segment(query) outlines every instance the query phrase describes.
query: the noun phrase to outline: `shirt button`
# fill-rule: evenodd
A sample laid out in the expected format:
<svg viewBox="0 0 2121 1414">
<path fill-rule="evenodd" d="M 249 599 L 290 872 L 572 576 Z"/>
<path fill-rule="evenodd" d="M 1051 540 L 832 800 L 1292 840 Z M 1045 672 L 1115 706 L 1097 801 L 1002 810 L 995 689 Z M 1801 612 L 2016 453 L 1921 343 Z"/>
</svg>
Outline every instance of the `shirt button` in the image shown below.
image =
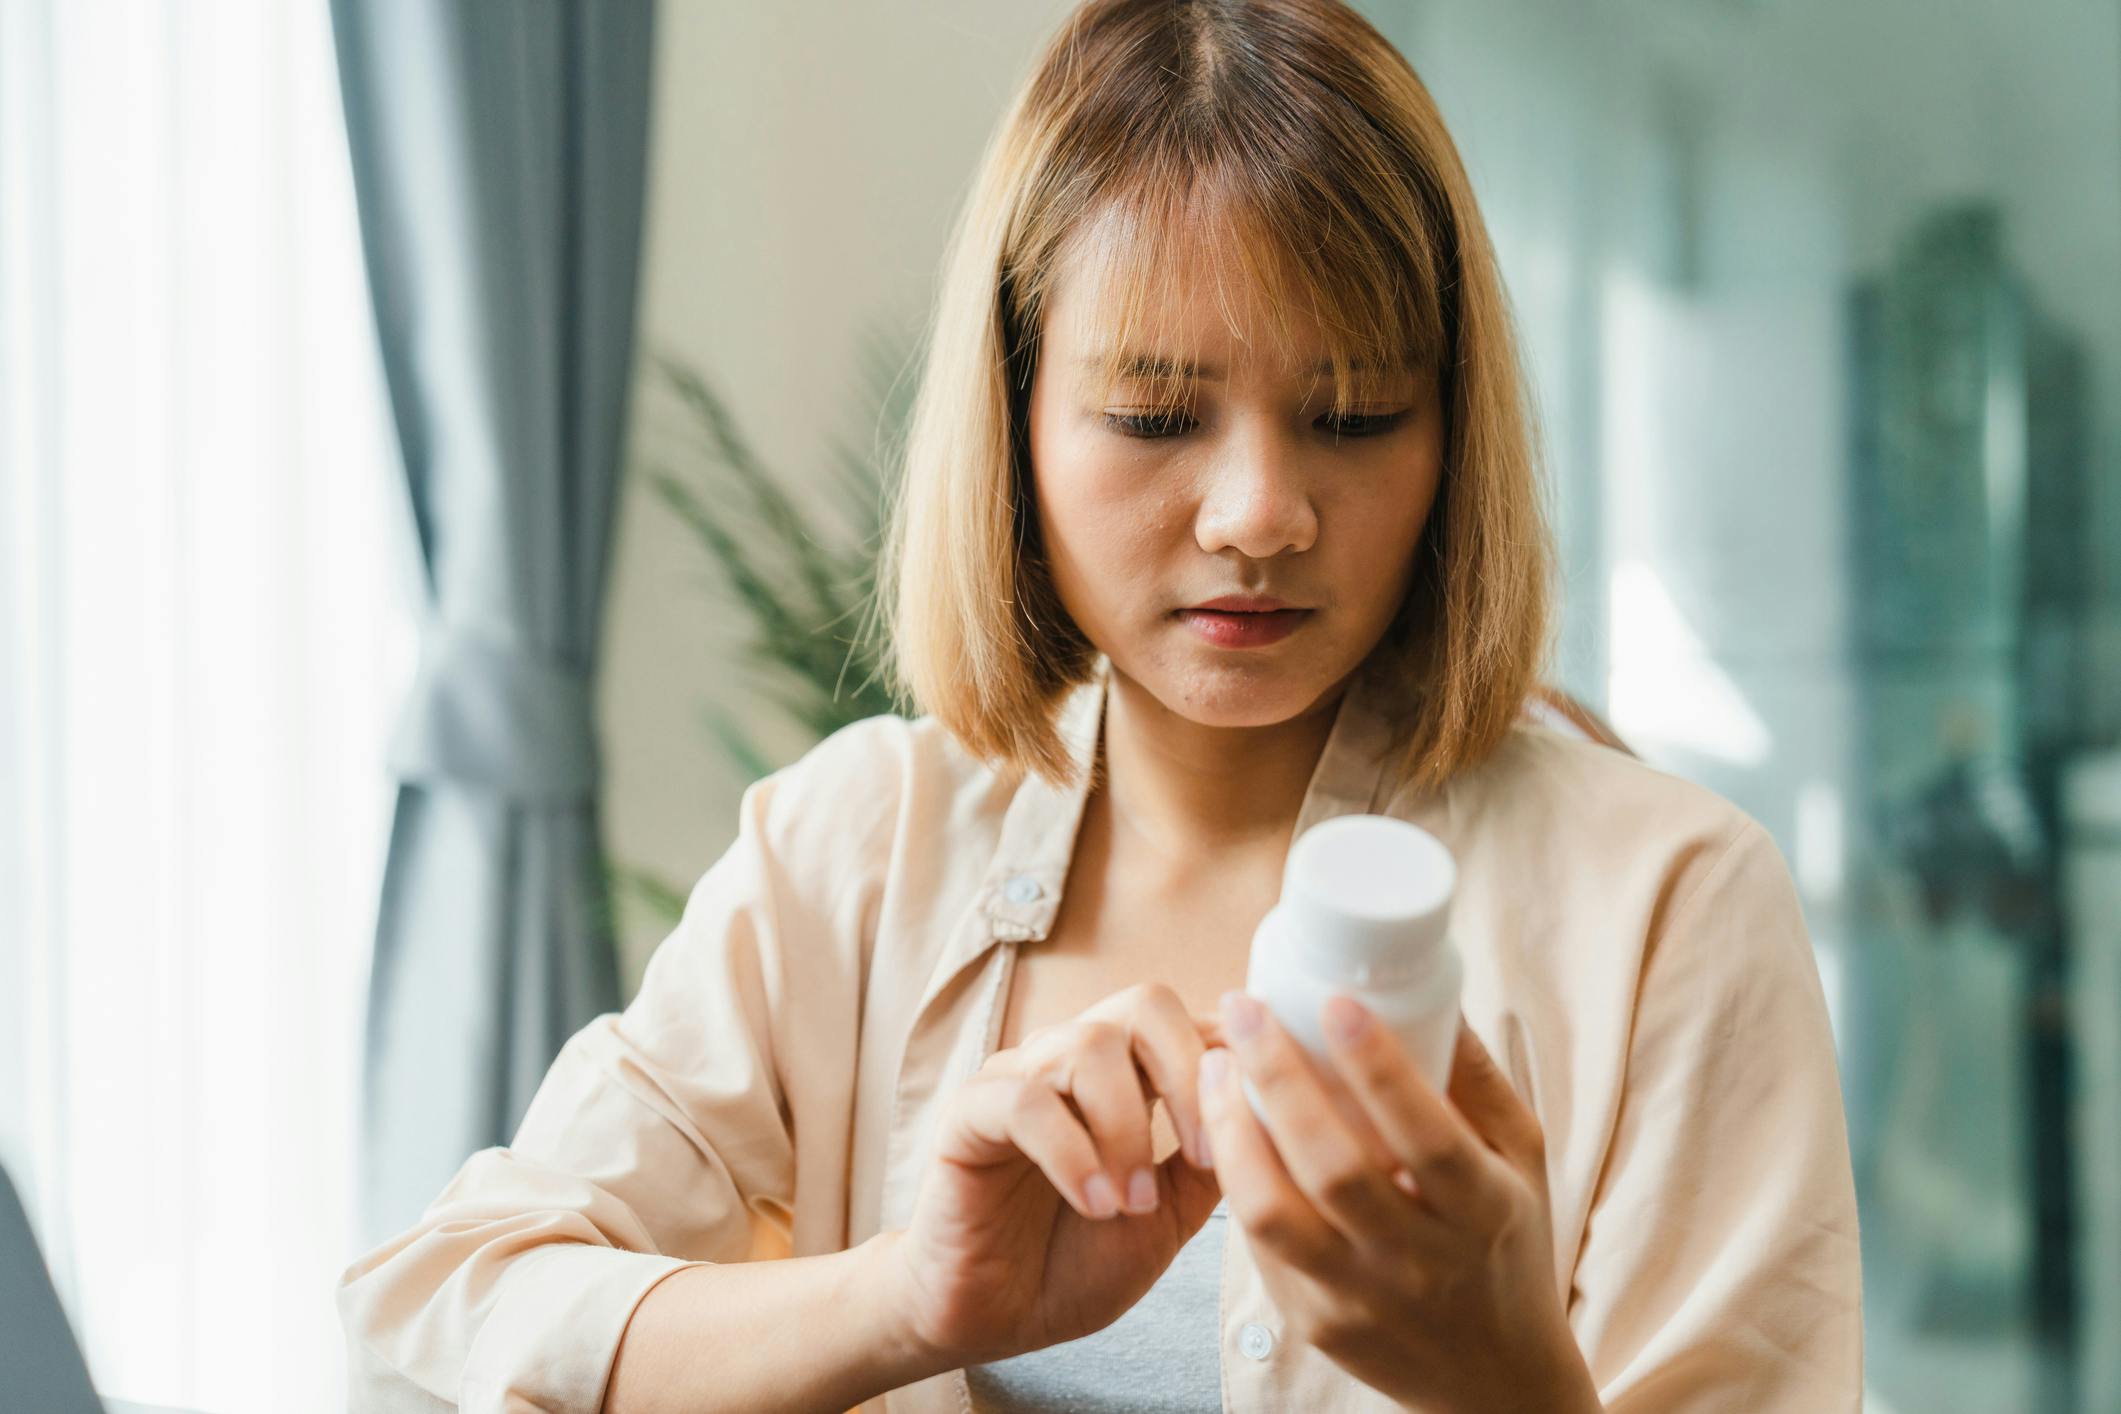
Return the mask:
<svg viewBox="0 0 2121 1414">
<path fill-rule="evenodd" d="M 1238 1345 L 1243 1354 L 1256 1361 L 1265 1360 L 1273 1350 L 1274 1336 L 1265 1326 L 1257 1323 L 1247 1323 L 1240 1329 Z"/>
<path fill-rule="evenodd" d="M 1044 890 L 1042 885 L 1034 878 L 1028 875 L 1018 875 L 1009 879 L 1004 886 L 1004 895 L 1009 902 L 1021 905 L 1029 905 L 1042 897 Z"/>
</svg>

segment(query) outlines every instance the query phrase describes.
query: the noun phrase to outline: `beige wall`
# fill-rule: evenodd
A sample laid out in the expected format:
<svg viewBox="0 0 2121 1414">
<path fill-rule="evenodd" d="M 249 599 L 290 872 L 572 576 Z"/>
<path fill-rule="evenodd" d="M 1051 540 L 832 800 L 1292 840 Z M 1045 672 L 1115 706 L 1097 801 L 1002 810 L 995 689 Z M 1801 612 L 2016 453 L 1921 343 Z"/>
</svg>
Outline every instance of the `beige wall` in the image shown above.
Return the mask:
<svg viewBox="0 0 2121 1414">
<path fill-rule="evenodd" d="M 1066 6 L 1061 0 L 789 0 L 742 5 L 666 0 L 661 9 L 640 330 L 644 348 L 663 348 L 703 369 L 735 408 L 758 448 L 799 487 L 822 483 L 834 444 L 869 438 L 858 350 L 870 329 L 913 337 L 924 319 L 949 222 L 1008 92 Z M 728 846 L 743 782 L 722 762 L 700 721 L 704 703 L 737 700 L 727 663 L 733 643 L 709 567 L 637 478 L 621 502 L 600 701 L 607 769 L 603 799 L 608 846 L 617 859 L 688 885 Z M 682 419 L 645 379 L 633 415 L 633 463 L 683 459 Z M 630 990 L 663 930 L 637 909 L 621 908 L 622 951 Z"/>
</svg>

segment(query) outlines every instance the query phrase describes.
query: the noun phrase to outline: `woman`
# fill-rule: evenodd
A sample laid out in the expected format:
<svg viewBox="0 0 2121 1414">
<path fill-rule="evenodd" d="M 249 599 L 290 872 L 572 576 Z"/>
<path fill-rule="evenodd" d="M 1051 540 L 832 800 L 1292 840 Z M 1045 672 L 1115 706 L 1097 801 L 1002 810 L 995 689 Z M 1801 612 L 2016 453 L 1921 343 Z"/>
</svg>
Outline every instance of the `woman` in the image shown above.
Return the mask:
<svg viewBox="0 0 2121 1414">
<path fill-rule="evenodd" d="M 860 722 L 745 793 L 739 839 L 702 879 L 631 1006 L 571 1040 L 509 1148 L 475 1154 L 416 1227 L 351 1267 L 341 1289 L 359 1409 L 516 1410 L 1027 1409 L 1838 1410 L 1861 1396 L 1855 1215 L 1830 1037 L 1797 898 L 1762 829 L 1719 798 L 1532 718 L 1547 627 L 1547 546 L 1506 303 L 1468 183 L 1432 101 L 1399 54 L 1342 5 L 1093 0 L 1068 19 L 1004 119 L 951 245 L 886 563 L 893 672 L 923 716 Z M 1452 933 L 1465 958 L 1464 1035 L 1443 1095 L 1353 1003 L 1328 1005 L 1331 1065 L 1315 1065 L 1235 989 L 1292 836 L 1320 818 L 1359 810 L 1402 816 L 1440 836 L 1461 866 Z M 756 1233 L 780 1233 L 794 1256 L 748 1263 Z"/>
</svg>

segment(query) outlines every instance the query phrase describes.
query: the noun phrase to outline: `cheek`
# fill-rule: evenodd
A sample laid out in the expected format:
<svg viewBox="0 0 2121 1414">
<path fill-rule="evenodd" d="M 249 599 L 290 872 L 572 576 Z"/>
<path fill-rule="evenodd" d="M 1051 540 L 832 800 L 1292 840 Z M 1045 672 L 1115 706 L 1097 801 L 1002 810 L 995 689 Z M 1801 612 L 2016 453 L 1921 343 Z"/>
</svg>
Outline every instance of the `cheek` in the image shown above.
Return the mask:
<svg viewBox="0 0 2121 1414">
<path fill-rule="evenodd" d="M 1176 504 L 1168 490 L 1133 457 L 1094 445 L 1094 440 L 1055 436 L 1034 452 L 1041 516 L 1050 552 L 1086 574 L 1120 574 L 1150 566 L 1166 536 L 1166 523 Z"/>
<path fill-rule="evenodd" d="M 1379 573 L 1380 566 L 1391 566 L 1410 574 L 1414 555 L 1434 505 L 1439 482 L 1437 459 L 1425 450 L 1412 465 L 1383 469 L 1377 477 L 1358 482 L 1337 499 L 1326 513 L 1327 537 L 1334 546 L 1332 557 L 1344 584 L 1356 598 L 1394 598 L 1403 581 Z"/>
</svg>

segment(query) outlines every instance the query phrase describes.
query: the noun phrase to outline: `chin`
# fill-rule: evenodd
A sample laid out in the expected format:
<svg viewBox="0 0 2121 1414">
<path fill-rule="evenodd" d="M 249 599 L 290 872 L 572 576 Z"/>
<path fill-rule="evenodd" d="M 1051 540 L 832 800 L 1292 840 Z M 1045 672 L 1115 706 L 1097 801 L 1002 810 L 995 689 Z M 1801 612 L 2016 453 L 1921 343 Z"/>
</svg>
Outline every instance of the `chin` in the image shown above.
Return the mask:
<svg viewBox="0 0 2121 1414">
<path fill-rule="evenodd" d="M 1272 649 L 1237 652 L 1191 646 L 1158 662 L 1141 684 L 1169 710 L 1206 727 L 1249 728 L 1278 725 L 1308 712 L 1339 677 L 1312 652 L 1283 655 Z"/>
</svg>

